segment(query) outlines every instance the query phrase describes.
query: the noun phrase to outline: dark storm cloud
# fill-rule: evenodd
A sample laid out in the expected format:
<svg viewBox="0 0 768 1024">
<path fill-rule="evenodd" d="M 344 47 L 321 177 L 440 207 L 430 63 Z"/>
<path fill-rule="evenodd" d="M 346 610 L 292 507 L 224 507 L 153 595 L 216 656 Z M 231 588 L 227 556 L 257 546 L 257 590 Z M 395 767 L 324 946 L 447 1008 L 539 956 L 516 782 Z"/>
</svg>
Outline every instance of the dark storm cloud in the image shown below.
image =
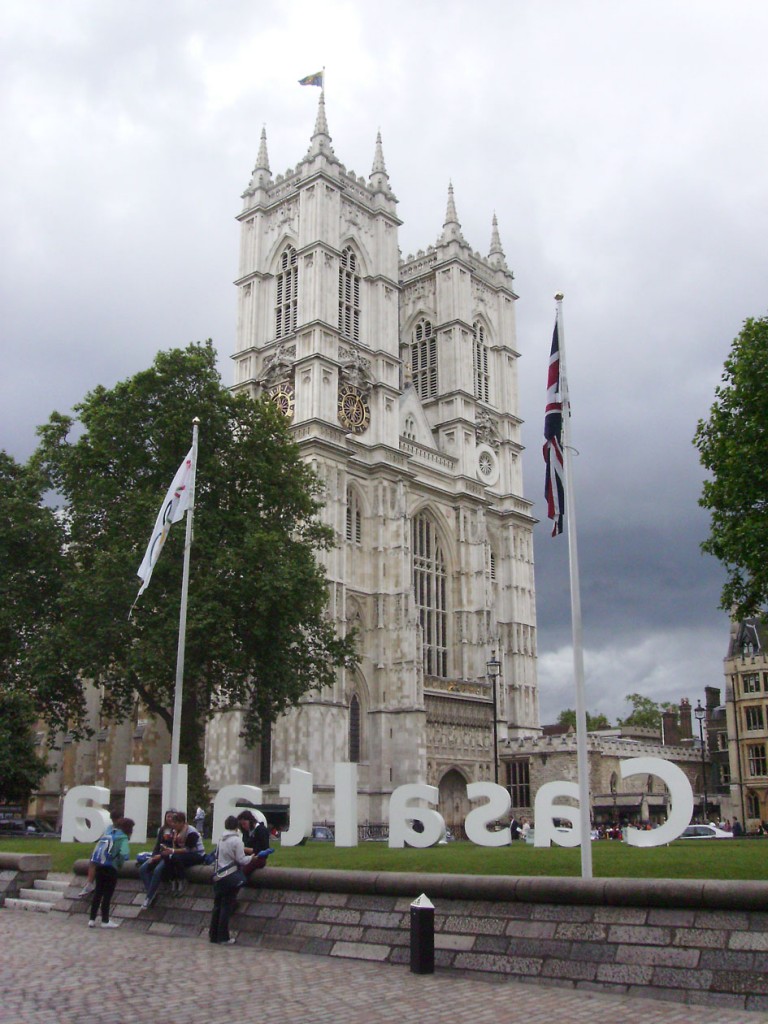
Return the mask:
<svg viewBox="0 0 768 1024">
<path fill-rule="evenodd" d="M 327 66 L 327 113 L 337 155 L 349 167 L 367 176 L 380 127 L 392 186 L 400 201 L 402 252 L 426 248 L 440 233 L 451 178 L 464 234 L 474 248 L 487 253 L 494 210 L 517 288 L 525 489 L 543 517 L 541 444 L 544 380 L 557 291 L 565 291 L 565 332 L 572 397 L 588 704 L 614 717 L 634 689 L 665 700 L 718 683 L 728 624 L 718 608 L 719 567 L 698 552 L 708 524 L 697 504 L 703 478 L 691 440 L 698 419 L 707 414 L 728 348 L 745 317 L 766 312 L 768 78 L 753 71 L 763 65 L 768 9 L 762 2 L 609 4 L 587 0 L 491 0 L 473 23 L 463 0 L 375 5 L 328 2 L 197 4 L 74 0 L 66 5 L 9 0 L 0 9 L 0 209 L 3 376 L 0 382 L 0 445 L 25 458 L 35 446 L 34 428 L 55 408 L 65 411 L 99 382 L 108 386 L 148 365 L 158 349 L 212 336 L 227 383 L 234 335 L 238 232 L 234 221 L 266 121 L 273 174 L 293 166 L 307 148 L 318 91 L 298 88 L 295 79 Z M 553 542 L 540 524 L 536 540 L 541 697 L 545 719 L 571 703 L 569 609 L 565 537 Z"/>
</svg>

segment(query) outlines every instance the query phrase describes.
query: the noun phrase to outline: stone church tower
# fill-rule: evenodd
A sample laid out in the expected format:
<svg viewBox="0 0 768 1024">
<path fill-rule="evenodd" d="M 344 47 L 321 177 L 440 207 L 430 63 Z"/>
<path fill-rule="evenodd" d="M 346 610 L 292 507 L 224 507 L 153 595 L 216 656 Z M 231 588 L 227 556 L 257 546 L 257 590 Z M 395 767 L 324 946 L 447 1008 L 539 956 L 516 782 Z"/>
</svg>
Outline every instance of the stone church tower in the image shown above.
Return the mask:
<svg viewBox="0 0 768 1024">
<path fill-rule="evenodd" d="M 347 170 L 333 151 L 322 92 L 309 150 L 294 168 L 273 178 L 263 131 L 257 161 L 243 198 L 234 389 L 271 397 L 291 420 L 295 439 L 325 487 L 324 520 L 335 529 L 339 545 L 324 556 L 329 583 L 329 609 L 341 632 L 357 629 L 361 659 L 355 672 L 340 672 L 334 687 L 309 694 L 265 736 L 260 750 L 244 750 L 237 712 L 221 716 L 208 728 L 207 761 L 212 789 L 237 781 L 261 784 L 266 802 L 275 802 L 292 766 L 313 772 L 316 820 L 333 819 L 333 763 L 351 760 L 359 763 L 359 821 L 385 822 L 390 792 L 405 782 L 425 781 L 440 788 L 440 809 L 449 824 L 464 820 L 467 782 L 494 779 L 494 691 L 485 666 L 494 653 L 501 665 L 496 698 L 498 742 L 539 733 L 531 504 L 523 498 L 513 279 L 502 249 L 494 216 L 488 257 L 472 251 L 462 234 L 450 186 L 443 229 L 434 245 L 403 261 L 399 255 L 397 209 L 378 136 L 368 179 Z"/>
</svg>

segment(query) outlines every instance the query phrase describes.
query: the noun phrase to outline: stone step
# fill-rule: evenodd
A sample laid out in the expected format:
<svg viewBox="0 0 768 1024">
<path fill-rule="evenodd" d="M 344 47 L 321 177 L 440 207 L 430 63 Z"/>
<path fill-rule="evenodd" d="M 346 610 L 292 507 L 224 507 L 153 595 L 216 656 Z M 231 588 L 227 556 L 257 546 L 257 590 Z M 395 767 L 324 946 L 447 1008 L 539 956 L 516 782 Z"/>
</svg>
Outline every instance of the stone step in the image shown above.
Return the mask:
<svg viewBox="0 0 768 1024">
<path fill-rule="evenodd" d="M 4 909 L 19 911 L 23 911 L 47 913 L 54 909 L 54 903 L 50 902 L 35 901 L 21 898 L 6 898 L 3 905 Z"/>
<path fill-rule="evenodd" d="M 19 899 L 34 902 L 52 903 L 64 899 L 65 895 L 64 891 L 38 888 L 21 888 L 18 893 Z"/>
<path fill-rule="evenodd" d="M 69 888 L 71 883 L 68 880 L 47 878 L 48 879 L 36 879 L 33 884 L 34 889 L 40 890 L 66 892 Z"/>
</svg>

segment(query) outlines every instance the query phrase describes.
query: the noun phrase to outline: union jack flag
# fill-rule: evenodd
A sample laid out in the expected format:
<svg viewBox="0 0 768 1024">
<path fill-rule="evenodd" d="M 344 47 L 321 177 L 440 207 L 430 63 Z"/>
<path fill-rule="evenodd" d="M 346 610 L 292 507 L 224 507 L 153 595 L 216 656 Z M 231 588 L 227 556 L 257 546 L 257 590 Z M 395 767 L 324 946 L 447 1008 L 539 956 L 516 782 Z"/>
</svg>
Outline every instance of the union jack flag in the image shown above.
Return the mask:
<svg viewBox="0 0 768 1024">
<path fill-rule="evenodd" d="M 565 508 L 564 493 L 564 464 L 562 444 L 562 429 L 563 403 L 560 388 L 560 356 L 558 326 L 557 321 L 554 328 L 548 369 L 547 390 L 545 413 L 543 455 L 546 467 L 545 492 L 548 518 L 553 520 L 552 537 L 562 534 L 563 529 L 563 517 Z"/>
</svg>

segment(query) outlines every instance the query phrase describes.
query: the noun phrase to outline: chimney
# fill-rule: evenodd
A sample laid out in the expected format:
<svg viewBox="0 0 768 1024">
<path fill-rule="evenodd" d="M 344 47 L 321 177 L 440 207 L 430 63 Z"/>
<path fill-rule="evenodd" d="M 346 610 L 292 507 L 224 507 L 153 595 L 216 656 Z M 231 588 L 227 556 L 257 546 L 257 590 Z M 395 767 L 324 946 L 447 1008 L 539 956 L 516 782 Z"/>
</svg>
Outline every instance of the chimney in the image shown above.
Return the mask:
<svg viewBox="0 0 768 1024">
<path fill-rule="evenodd" d="M 681 740 L 680 729 L 678 722 L 678 712 L 673 708 L 667 708 L 662 713 L 662 725 L 663 745 L 679 745 Z"/>
<path fill-rule="evenodd" d="M 693 741 L 692 726 L 692 714 L 690 702 L 688 698 L 682 698 L 680 702 L 680 715 L 679 730 L 680 742 L 683 744 L 688 744 L 692 745 Z"/>
</svg>

